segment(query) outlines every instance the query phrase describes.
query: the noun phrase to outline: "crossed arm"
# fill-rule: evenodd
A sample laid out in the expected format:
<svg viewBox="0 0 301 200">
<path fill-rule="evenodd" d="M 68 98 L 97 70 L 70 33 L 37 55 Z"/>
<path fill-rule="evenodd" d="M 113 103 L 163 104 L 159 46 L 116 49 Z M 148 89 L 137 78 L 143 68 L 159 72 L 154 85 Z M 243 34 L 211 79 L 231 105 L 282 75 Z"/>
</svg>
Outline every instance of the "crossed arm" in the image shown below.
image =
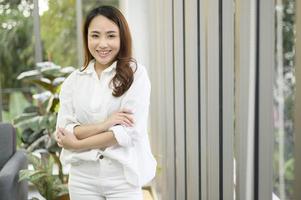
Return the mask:
<svg viewBox="0 0 301 200">
<path fill-rule="evenodd" d="M 132 127 L 134 122 L 133 123 L 133 118 L 132 114 L 133 114 L 130 110 L 124 109 L 120 111 L 115 113 L 114 113 L 108 118 L 104 122 L 92 124 L 84 125 L 78 125 L 74 127 L 74 134 L 62 128 L 58 128 L 56 132 L 56 137 L 55 138 L 59 146 L 66 149 L 81 150 L 85 150 L 97 148 L 106 148 L 113 145 L 117 145 L 117 141 L 112 131 L 107 130 L 111 127 L 115 125 L 123 125 L 127 127 Z"/>
<path fill-rule="evenodd" d="M 144 133 L 147 125 L 148 110 L 150 101 L 150 94 L 151 86 L 146 69 L 142 67 L 138 67 L 134 77 L 134 81 L 129 89 L 122 98 L 121 104 L 121 108 L 127 108 L 127 110 L 122 110 L 112 115 L 102 123 L 85 125 L 83 124 L 73 127 L 77 121 L 73 116 L 74 110 L 72 106 L 73 96 L 73 88 L 76 74 L 71 74 L 65 81 L 62 86 L 60 96 L 60 101 L 61 107 L 58 116 L 57 131 L 56 138 L 58 145 L 66 149 L 81 150 L 85 150 L 97 148 L 102 149 L 117 144 L 125 147 L 132 146 L 134 142 L 142 138 L 141 133 Z M 73 124 L 66 125 L 67 121 L 71 123 L 76 122 Z M 73 130 L 72 134 L 65 129 Z M 66 129 L 61 128 L 61 127 L 65 127 Z"/>
</svg>

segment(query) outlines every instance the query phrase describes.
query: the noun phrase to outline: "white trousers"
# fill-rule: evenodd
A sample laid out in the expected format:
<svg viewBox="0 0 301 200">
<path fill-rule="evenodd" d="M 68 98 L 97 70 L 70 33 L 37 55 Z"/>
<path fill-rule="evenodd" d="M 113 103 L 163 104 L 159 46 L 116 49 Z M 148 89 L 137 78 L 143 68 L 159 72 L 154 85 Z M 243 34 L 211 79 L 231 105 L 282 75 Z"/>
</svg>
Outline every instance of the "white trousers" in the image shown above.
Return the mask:
<svg viewBox="0 0 301 200">
<path fill-rule="evenodd" d="M 68 183 L 70 199 L 73 200 L 142 200 L 143 198 L 142 191 L 141 187 L 135 186 L 130 184 L 126 181 L 123 173 L 123 169 L 122 165 L 118 162 L 109 158 L 103 157 L 104 158 L 97 161 L 93 161 L 85 162 L 78 164 L 73 164 L 70 169 L 69 175 L 69 179 Z"/>
</svg>

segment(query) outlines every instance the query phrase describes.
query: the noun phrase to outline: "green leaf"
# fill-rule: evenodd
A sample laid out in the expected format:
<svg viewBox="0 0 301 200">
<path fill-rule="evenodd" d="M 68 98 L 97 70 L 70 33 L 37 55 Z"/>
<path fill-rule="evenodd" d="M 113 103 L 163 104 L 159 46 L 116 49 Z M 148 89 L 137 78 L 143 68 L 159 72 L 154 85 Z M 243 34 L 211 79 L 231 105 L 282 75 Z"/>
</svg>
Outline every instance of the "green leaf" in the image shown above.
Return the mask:
<svg viewBox="0 0 301 200">
<path fill-rule="evenodd" d="M 43 163 L 42 162 L 41 158 L 40 158 L 36 156 L 31 153 L 29 153 L 28 152 L 27 157 L 29 161 L 29 164 L 30 162 L 33 166 L 35 170 L 44 170 L 44 168 L 45 168 Z"/>
<path fill-rule="evenodd" d="M 55 112 L 55 110 L 57 106 L 59 103 L 59 99 L 54 96 L 50 96 L 52 97 L 49 99 L 48 105 L 46 110 L 47 112 L 51 112 L 51 113 Z"/>
<path fill-rule="evenodd" d="M 285 178 L 288 180 L 294 180 L 294 158 L 292 158 L 286 161 L 284 166 L 285 170 Z"/>
<path fill-rule="evenodd" d="M 28 120 L 38 115 L 39 114 L 35 112 L 33 113 L 23 113 L 17 116 L 13 121 L 14 124 L 17 125 L 23 121 Z"/>
<path fill-rule="evenodd" d="M 19 115 L 23 112 L 24 108 L 28 106 L 29 104 L 22 93 L 20 92 L 15 92 L 10 94 L 9 111 L 11 115 L 15 117 Z"/>
<path fill-rule="evenodd" d="M 31 71 L 26 71 L 21 73 L 21 74 L 18 75 L 17 80 L 27 79 L 31 78 L 35 78 L 39 75 L 41 75 L 41 74 L 40 70 L 29 70 Z"/>
<path fill-rule="evenodd" d="M 19 181 L 23 180 L 27 180 L 33 183 L 36 183 L 42 179 L 40 178 L 45 178 L 47 175 L 44 171 L 40 170 L 21 170 L 19 173 Z"/>
<path fill-rule="evenodd" d="M 29 129 L 25 129 L 22 133 L 22 136 L 21 137 L 24 144 L 26 144 L 26 148 L 27 147 L 37 140 L 39 138 L 43 136 L 43 131 L 33 131 L 32 129 L 28 128 Z"/>
<path fill-rule="evenodd" d="M 58 197 L 63 196 L 69 193 L 68 190 L 68 189 L 67 185 L 63 184 L 55 184 L 53 188 L 54 191 L 56 191 L 56 194 Z"/>
<path fill-rule="evenodd" d="M 29 200 L 40 200 L 38 198 L 34 197 Z"/>
<path fill-rule="evenodd" d="M 50 91 L 53 95 L 55 91 L 55 87 L 52 85 L 51 81 L 50 83 L 47 81 L 45 81 L 50 79 L 43 79 L 39 78 L 41 79 L 34 79 L 29 81 L 35 84 L 45 90 Z"/>
</svg>

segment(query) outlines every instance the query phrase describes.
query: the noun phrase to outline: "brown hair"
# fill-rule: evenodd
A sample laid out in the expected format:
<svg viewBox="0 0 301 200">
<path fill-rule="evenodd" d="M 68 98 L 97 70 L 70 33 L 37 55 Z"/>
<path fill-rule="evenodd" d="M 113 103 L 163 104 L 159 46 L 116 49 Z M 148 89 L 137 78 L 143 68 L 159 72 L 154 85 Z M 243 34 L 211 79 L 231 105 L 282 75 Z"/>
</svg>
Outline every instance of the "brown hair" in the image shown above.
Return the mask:
<svg viewBox="0 0 301 200">
<path fill-rule="evenodd" d="M 83 70 L 85 70 L 90 62 L 93 58 L 88 48 L 88 29 L 91 22 L 94 17 L 101 15 L 107 18 L 112 21 L 118 26 L 120 34 L 120 48 L 119 52 L 116 57 L 117 62 L 116 69 L 116 75 L 112 78 L 111 82 L 113 85 L 113 90 L 112 95 L 116 97 L 122 96 L 130 87 L 133 81 L 134 77 L 134 73 L 130 65 L 133 64 L 137 67 L 137 63 L 132 57 L 132 41 L 130 31 L 127 22 L 125 18 L 122 14 L 117 8 L 110 6 L 100 6 L 90 11 L 86 18 L 84 25 L 83 33 L 84 49 L 85 53 L 84 62 L 84 66 Z"/>
</svg>

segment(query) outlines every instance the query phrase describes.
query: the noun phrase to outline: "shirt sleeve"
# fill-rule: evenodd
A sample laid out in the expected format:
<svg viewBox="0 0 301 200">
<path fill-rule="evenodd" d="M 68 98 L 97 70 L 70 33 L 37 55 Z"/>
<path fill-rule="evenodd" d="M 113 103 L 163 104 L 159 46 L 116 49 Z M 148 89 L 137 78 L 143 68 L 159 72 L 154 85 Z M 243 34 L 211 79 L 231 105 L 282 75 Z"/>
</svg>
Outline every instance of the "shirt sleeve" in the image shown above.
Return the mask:
<svg viewBox="0 0 301 200">
<path fill-rule="evenodd" d="M 78 125 L 79 125 L 78 121 L 75 116 L 74 111 L 72 99 L 73 99 L 73 95 L 72 94 L 74 82 L 75 81 L 74 72 L 70 75 L 69 75 L 62 85 L 61 90 L 59 96 L 60 107 L 58 112 L 56 128 L 64 128 L 73 133 L 73 128 Z"/>
<path fill-rule="evenodd" d="M 121 109 L 130 109 L 133 113 L 134 123 L 134 127 L 126 127 L 122 125 L 117 125 L 110 128 L 114 135 L 119 145 L 125 147 L 132 146 L 138 141 L 144 138 L 147 133 L 147 125 L 149 108 L 150 98 L 150 93 L 151 87 L 149 79 L 145 68 L 139 65 L 138 64 L 138 68 L 134 75 L 134 80 L 131 86 L 127 92 L 126 92 L 124 97 L 121 102 Z"/>
</svg>

